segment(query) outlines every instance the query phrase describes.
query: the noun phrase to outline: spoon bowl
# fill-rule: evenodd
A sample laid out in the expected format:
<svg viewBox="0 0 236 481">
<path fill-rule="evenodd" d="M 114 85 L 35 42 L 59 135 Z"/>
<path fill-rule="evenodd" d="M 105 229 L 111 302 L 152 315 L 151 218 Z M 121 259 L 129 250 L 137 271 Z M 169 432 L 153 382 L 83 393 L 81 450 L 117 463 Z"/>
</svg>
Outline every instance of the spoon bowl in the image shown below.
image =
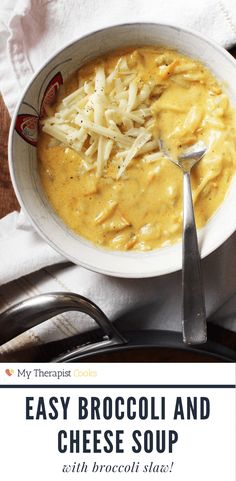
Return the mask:
<svg viewBox="0 0 236 481">
<path fill-rule="evenodd" d="M 199 141 L 188 149 L 187 149 L 179 156 L 178 157 L 176 162 L 175 163 L 184 171 L 191 171 L 192 167 L 198 162 L 200 161 L 205 154 L 207 150 L 207 148 L 203 141 Z"/>
</svg>

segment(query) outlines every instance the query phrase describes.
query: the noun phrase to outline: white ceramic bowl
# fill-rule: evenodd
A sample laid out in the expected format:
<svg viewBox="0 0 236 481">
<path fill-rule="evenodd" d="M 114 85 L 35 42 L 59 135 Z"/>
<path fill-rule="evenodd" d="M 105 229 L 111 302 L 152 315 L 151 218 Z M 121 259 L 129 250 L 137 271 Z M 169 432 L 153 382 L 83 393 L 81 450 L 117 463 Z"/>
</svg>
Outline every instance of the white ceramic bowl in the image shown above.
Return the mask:
<svg viewBox="0 0 236 481">
<path fill-rule="evenodd" d="M 74 262 L 92 270 L 113 276 L 134 278 L 156 276 L 179 270 L 182 262 L 181 243 L 148 252 L 114 252 L 97 247 L 69 230 L 57 216 L 49 204 L 41 188 L 37 170 L 37 153 L 36 149 L 37 135 L 37 123 L 42 104 L 50 102 L 60 84 L 67 76 L 89 60 L 97 57 L 111 50 L 126 46 L 149 45 L 162 45 L 172 47 L 204 63 L 213 73 L 219 81 L 225 82 L 227 92 L 233 105 L 236 109 L 236 62 L 225 50 L 208 39 L 192 31 L 169 25 L 145 23 L 114 26 L 92 33 L 79 39 L 54 55 L 34 76 L 24 93 L 17 107 L 13 118 L 10 132 L 9 153 L 11 178 L 19 201 L 22 207 L 28 214 L 35 228 L 48 243 L 65 257 Z M 223 203 L 215 214 L 207 224 L 199 233 L 199 239 L 202 257 L 206 256 L 217 248 L 234 232 L 236 225 L 236 178 L 234 177 L 231 187 Z"/>
</svg>

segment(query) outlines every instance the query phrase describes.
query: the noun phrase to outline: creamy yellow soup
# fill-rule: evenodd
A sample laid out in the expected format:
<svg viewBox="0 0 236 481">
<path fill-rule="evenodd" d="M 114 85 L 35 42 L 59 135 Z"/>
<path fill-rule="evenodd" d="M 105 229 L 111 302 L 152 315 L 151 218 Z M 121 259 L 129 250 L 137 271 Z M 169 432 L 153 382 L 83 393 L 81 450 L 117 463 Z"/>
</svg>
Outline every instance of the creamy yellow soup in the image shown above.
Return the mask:
<svg viewBox="0 0 236 481">
<path fill-rule="evenodd" d="M 213 76 L 201 63 L 169 49 L 145 47 L 107 55 L 83 67 L 73 74 L 60 89 L 56 104 L 50 107 L 40 129 L 38 145 L 39 172 L 43 188 L 50 202 L 58 215 L 74 232 L 96 244 L 110 249 L 146 251 L 177 242 L 182 233 L 182 172 L 160 150 L 160 138 L 164 141 L 170 155 L 175 158 L 196 143 L 203 142 L 207 147 L 207 153 L 193 169 L 191 175 L 196 223 L 199 228 L 205 224 L 222 202 L 235 172 L 236 146 L 236 126 L 234 113 L 222 87 Z"/>
</svg>

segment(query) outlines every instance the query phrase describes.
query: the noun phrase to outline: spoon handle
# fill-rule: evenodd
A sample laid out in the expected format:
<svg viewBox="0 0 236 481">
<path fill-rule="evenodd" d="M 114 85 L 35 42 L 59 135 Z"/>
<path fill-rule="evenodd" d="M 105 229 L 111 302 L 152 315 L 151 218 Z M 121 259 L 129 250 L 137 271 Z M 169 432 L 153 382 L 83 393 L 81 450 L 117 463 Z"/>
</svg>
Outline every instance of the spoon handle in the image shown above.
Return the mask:
<svg viewBox="0 0 236 481">
<path fill-rule="evenodd" d="M 199 344 L 207 342 L 207 331 L 205 305 L 201 267 L 201 263 L 199 251 L 192 198 L 190 175 L 189 171 L 183 173 L 183 240 L 182 281 L 183 305 L 183 315 L 182 319 L 183 327 L 183 339 L 186 344 Z"/>
</svg>

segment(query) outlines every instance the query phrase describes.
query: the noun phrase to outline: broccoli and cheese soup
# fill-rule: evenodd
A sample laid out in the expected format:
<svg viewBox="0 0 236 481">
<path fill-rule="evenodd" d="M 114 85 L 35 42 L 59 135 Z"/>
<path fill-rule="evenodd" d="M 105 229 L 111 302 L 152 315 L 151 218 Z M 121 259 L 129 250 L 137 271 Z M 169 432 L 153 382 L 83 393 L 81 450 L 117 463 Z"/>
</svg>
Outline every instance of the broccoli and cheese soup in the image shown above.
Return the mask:
<svg viewBox="0 0 236 481">
<path fill-rule="evenodd" d="M 160 149 L 160 138 L 164 142 L 172 156 L 176 158 L 188 148 L 201 140 L 208 147 L 203 159 L 192 169 L 191 178 L 197 227 L 202 227 L 216 210 L 223 200 L 235 170 L 236 148 L 236 126 L 234 113 L 222 87 L 213 76 L 201 63 L 169 49 L 143 47 L 110 54 L 84 66 L 71 76 L 59 90 L 56 103 L 48 108 L 46 116 L 42 119 L 38 145 L 39 171 L 44 191 L 57 214 L 73 231 L 92 242 L 110 249 L 125 250 L 131 249 L 145 251 L 173 243 L 180 237 L 182 228 L 182 171 L 170 161 Z"/>
</svg>

